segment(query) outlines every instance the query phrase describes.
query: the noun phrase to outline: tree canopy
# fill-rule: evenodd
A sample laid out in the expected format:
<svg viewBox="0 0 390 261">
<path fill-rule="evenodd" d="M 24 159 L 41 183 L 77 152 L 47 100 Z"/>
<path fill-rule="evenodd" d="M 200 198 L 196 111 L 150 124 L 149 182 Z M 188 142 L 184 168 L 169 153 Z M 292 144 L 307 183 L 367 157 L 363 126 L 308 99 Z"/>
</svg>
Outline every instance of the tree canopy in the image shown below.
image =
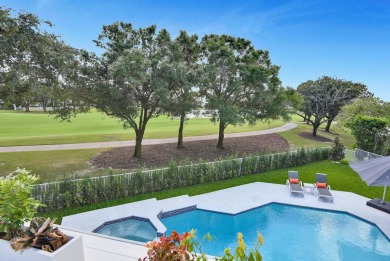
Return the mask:
<svg viewBox="0 0 390 261">
<path fill-rule="evenodd" d="M 135 157 L 141 157 L 142 141 L 148 121 L 153 117 L 157 116 L 162 112 L 161 107 L 162 103 L 168 95 L 169 91 L 169 85 L 165 80 L 167 71 L 169 70 L 169 57 L 168 57 L 171 40 L 169 33 L 164 29 L 157 32 L 155 25 L 146 28 L 134 29 L 131 24 L 120 22 L 108 26 L 104 26 L 101 33 L 95 43 L 106 50 L 101 61 L 104 69 L 100 71 L 105 76 L 96 84 L 91 85 L 93 96 L 93 106 L 111 116 L 119 118 L 124 124 L 124 126 L 134 129 L 136 136 L 136 144 L 134 154 Z"/>
<path fill-rule="evenodd" d="M 295 113 L 302 117 L 313 126 L 312 136 L 316 136 L 318 128 L 322 123 L 327 122 L 326 130 L 328 131 L 332 122 L 338 114 L 343 106 L 347 104 L 366 91 L 366 86 L 362 84 L 352 82 L 326 76 L 324 76 L 315 81 L 307 81 L 298 86 L 297 90 L 303 97 L 304 101 L 300 109 Z"/>
<path fill-rule="evenodd" d="M 337 117 L 337 121 L 340 125 L 344 126 L 353 121 L 358 115 L 362 115 L 376 117 L 384 117 L 390 119 L 390 103 L 375 97 L 369 97 L 365 98 L 360 98 L 356 99 L 351 103 L 344 106 L 341 110 Z"/>
<path fill-rule="evenodd" d="M 42 21 L 36 16 L 30 13 L 20 13 L 14 16 L 12 10 L 0 7 L 0 46 L 1 50 L 0 57 L 0 99 L 6 102 L 16 105 L 24 105 L 28 111 L 30 102 L 40 102 L 44 107 L 50 99 L 54 99 L 53 89 L 52 87 L 63 83 L 65 78 L 66 71 L 73 65 L 77 50 L 67 45 L 57 36 L 46 31 L 45 28 L 51 26 L 51 23 L 47 21 Z"/>
<path fill-rule="evenodd" d="M 184 147 L 183 142 L 183 135 L 184 123 L 187 114 L 199 108 L 200 106 L 200 99 L 197 90 L 199 85 L 200 71 L 199 59 L 200 55 L 200 47 L 197 35 L 188 35 L 186 31 L 181 31 L 179 35 L 172 43 L 170 47 L 169 60 L 168 66 L 171 67 L 167 70 L 166 79 L 169 86 L 169 98 L 164 103 L 163 107 L 166 113 L 172 117 L 178 117 L 180 120 L 178 135 L 178 142 L 177 147 L 181 149 Z"/>
<path fill-rule="evenodd" d="M 223 149 L 224 131 L 229 124 L 234 125 L 246 123 L 253 124 L 259 120 L 263 120 L 276 118 L 286 114 L 286 110 L 282 104 L 283 97 L 280 85 L 281 83 L 278 77 L 279 67 L 272 64 L 269 55 L 268 51 L 256 50 L 251 44 L 251 42 L 242 38 L 237 38 L 227 35 L 216 35 L 213 34 L 204 36 L 201 42 L 203 70 L 202 79 L 200 86 L 200 93 L 205 99 L 205 106 L 211 113 L 211 121 L 215 122 L 219 122 L 219 135 L 217 147 Z"/>
<path fill-rule="evenodd" d="M 388 121 L 385 119 L 377 117 L 365 116 L 359 115 L 346 125 L 348 126 L 351 130 L 356 139 L 356 143 L 355 145 L 357 148 L 376 153 L 382 155 L 388 155 L 390 151 L 390 137 L 388 128 Z"/>
</svg>

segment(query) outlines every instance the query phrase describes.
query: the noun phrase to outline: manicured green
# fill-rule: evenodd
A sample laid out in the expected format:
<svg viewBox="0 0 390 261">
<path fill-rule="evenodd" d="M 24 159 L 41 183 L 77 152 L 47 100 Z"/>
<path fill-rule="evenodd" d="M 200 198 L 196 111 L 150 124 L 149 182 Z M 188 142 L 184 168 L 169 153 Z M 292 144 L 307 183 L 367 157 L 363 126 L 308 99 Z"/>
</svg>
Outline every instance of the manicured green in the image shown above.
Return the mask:
<svg viewBox="0 0 390 261">
<path fill-rule="evenodd" d="M 102 174 L 107 174 L 107 170 L 88 170 L 89 168 L 88 161 L 98 153 L 108 149 L 106 148 L 102 148 L 100 149 L 78 150 L 46 151 L 26 152 L 0 153 L 0 176 L 4 176 L 14 171 L 17 167 L 21 168 L 25 168 L 40 177 L 39 183 L 43 183 L 56 180 L 63 177 L 63 175 L 68 175 L 73 174 L 84 175 L 85 173 L 97 175 Z"/>
<path fill-rule="evenodd" d="M 302 118 L 298 118 L 294 117 L 294 121 L 298 124 L 297 128 L 284 132 L 279 133 L 282 137 L 289 141 L 290 145 L 294 148 L 307 147 L 318 147 L 331 146 L 332 142 L 324 142 L 306 139 L 299 136 L 298 134 L 301 132 L 305 132 L 312 133 L 312 125 L 307 124 L 302 122 Z M 349 130 L 338 127 L 337 124 L 332 125 L 329 133 L 324 131 L 325 123 L 318 128 L 317 136 L 321 136 L 329 138 L 333 141 L 336 136 L 339 136 L 341 142 L 345 147 L 347 149 L 352 149 L 355 142 L 354 138 L 351 134 Z"/>
<path fill-rule="evenodd" d="M 64 175 L 76 175 L 81 176 L 87 173 L 90 176 L 107 175 L 108 169 L 93 169 L 88 165 L 88 161 L 92 159 L 96 154 L 109 149 L 107 148 L 100 149 L 71 150 L 57 151 L 16 152 L 8 153 L 0 153 L 0 176 L 6 175 L 15 170 L 16 167 L 25 168 L 40 176 L 40 182 L 47 182 L 55 180 Z M 289 141 L 292 148 L 309 147 L 318 147 L 331 146 L 331 143 L 313 141 L 302 138 L 297 134 L 300 132 L 311 132 L 311 126 L 301 122 L 301 118 L 297 116 L 292 116 L 293 120 L 298 124 L 297 128 L 284 132 L 278 133 L 283 137 Z M 351 149 L 352 145 L 355 141 L 352 135 L 347 132 L 337 127 L 333 125 L 330 134 L 320 130 L 319 135 L 323 136 L 327 135 L 331 138 L 335 137 L 333 130 L 337 131 L 341 140 L 347 149 Z M 40 115 L 45 119 L 50 120 L 45 113 L 35 113 Z M 117 173 L 123 172 L 123 170 L 113 170 Z M 198 135 L 201 135 L 200 129 L 198 124 Z M 89 115 L 96 117 L 98 115 L 93 113 Z M 188 122 L 198 123 L 194 119 Z M 57 123 L 65 126 L 68 123 Z M 166 120 L 165 123 L 170 123 L 170 120 Z M 15 113 L 25 115 L 23 112 Z M 5 128 L 2 124 L 0 128 Z M 129 132 L 132 130 L 123 130 Z"/>
<path fill-rule="evenodd" d="M 258 181 L 279 184 L 285 184 L 287 176 L 287 169 L 283 169 L 273 171 L 221 181 L 187 187 L 168 190 L 124 198 L 90 205 L 82 207 L 68 209 L 60 211 L 54 211 L 41 214 L 44 216 L 58 217 L 57 222 L 61 222 L 62 217 L 69 215 L 80 213 L 88 211 L 137 201 L 152 198 L 163 199 L 187 194 L 191 196 L 202 194 Z M 306 182 L 315 182 L 315 173 L 319 172 L 328 174 L 328 180 L 332 190 L 337 190 L 351 192 L 370 198 L 382 198 L 383 187 L 368 187 L 355 172 L 346 164 L 336 164 L 329 161 L 323 161 L 321 162 L 313 163 L 294 168 L 299 171 L 300 179 Z M 390 193 L 387 193 L 386 201 L 390 201 Z"/>
<path fill-rule="evenodd" d="M 117 119 L 105 116 L 104 114 L 98 112 L 94 112 L 86 114 L 80 114 L 69 122 L 62 122 L 45 113 L 33 112 L 28 113 L 17 111 L 0 111 L 0 146 L 36 145 L 49 144 L 58 144 L 111 141 L 122 140 L 130 140 L 135 138 L 134 130 L 130 129 L 123 129 L 122 125 Z M 158 138 L 177 137 L 179 125 L 179 119 L 172 120 L 164 115 L 149 121 L 144 138 Z M 209 119 L 203 118 L 193 118 L 186 122 L 184 129 L 184 136 L 194 136 L 214 134 L 218 134 L 218 125 L 214 125 Z M 277 120 L 269 123 L 265 122 L 260 122 L 254 126 L 228 126 L 224 133 L 246 132 L 258 130 L 262 130 L 281 126 L 286 123 L 281 120 Z"/>
</svg>

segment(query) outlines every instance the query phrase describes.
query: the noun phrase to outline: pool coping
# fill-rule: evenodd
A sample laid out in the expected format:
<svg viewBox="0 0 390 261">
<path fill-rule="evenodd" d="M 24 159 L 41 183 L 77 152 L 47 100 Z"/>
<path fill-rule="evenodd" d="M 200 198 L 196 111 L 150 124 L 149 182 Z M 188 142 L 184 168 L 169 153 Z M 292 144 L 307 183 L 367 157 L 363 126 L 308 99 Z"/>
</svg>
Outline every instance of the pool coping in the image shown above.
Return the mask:
<svg viewBox="0 0 390 261">
<path fill-rule="evenodd" d="M 68 227 L 88 232 L 92 232 L 105 222 L 112 222 L 119 219 L 132 217 L 137 217 L 150 220 L 159 236 L 165 234 L 166 228 L 159 219 L 165 216 L 177 214 L 193 210 L 194 208 L 233 215 L 270 204 L 275 203 L 324 210 L 336 211 L 348 214 L 374 225 L 378 227 L 386 237 L 390 240 L 390 215 L 365 205 L 369 199 L 351 192 L 338 191 L 332 190 L 334 198 L 334 203 L 322 199 L 318 200 L 314 194 L 309 193 L 305 193 L 303 197 L 299 195 L 289 195 L 288 191 L 285 185 L 257 182 L 248 184 L 239 186 L 190 197 L 187 195 L 160 200 L 155 199 L 155 198 L 98 210 L 91 211 L 69 216 L 63 218 L 62 225 Z"/>
</svg>

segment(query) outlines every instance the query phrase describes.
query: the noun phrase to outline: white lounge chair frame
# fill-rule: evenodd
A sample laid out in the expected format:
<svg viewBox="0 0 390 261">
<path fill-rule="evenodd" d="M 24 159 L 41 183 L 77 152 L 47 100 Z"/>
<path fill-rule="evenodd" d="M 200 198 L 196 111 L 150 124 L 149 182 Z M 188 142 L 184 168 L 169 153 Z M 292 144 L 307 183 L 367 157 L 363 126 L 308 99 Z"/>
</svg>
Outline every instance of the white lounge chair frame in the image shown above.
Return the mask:
<svg viewBox="0 0 390 261">
<path fill-rule="evenodd" d="M 288 171 L 288 178 L 286 181 L 286 185 L 289 190 L 290 194 L 291 197 L 292 193 L 301 193 L 303 196 L 304 198 L 304 192 L 302 184 L 301 180 L 300 182 L 299 180 L 299 184 L 290 184 L 289 179 L 291 178 L 295 179 L 299 179 L 299 176 L 298 171 Z M 294 186 L 295 185 L 297 186 Z"/>
<path fill-rule="evenodd" d="M 327 198 L 331 200 L 333 204 L 334 199 L 333 195 L 331 193 L 331 187 L 327 183 L 327 174 L 317 173 L 316 173 L 316 183 L 314 184 L 314 185 L 318 200 L 322 197 L 323 198 Z M 315 184 L 318 182 L 327 184 L 327 187 L 325 188 L 317 188 L 317 185 Z"/>
</svg>

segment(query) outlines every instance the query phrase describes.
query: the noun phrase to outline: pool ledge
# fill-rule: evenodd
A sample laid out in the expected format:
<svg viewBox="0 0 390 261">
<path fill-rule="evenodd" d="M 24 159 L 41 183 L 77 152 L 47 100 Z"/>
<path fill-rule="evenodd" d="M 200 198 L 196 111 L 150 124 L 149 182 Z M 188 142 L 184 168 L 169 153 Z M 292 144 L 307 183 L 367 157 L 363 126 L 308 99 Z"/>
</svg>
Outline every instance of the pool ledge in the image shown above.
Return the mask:
<svg viewBox="0 0 390 261">
<path fill-rule="evenodd" d="M 309 192 L 304 195 L 290 195 L 285 185 L 281 185 L 268 183 L 257 182 L 191 197 L 187 195 L 160 200 L 154 198 L 127 204 L 91 211 L 69 216 L 63 218 L 62 225 L 71 228 L 77 229 L 82 231 L 91 232 L 105 222 L 132 216 L 136 216 L 149 219 L 156 229 L 158 233 L 165 233 L 166 229 L 159 219 L 163 213 L 175 213 L 176 209 L 184 212 L 193 209 L 195 205 L 197 208 L 207 210 L 232 214 L 236 214 L 254 208 L 272 203 L 278 203 L 306 207 L 337 211 L 345 212 L 365 220 L 378 226 L 385 235 L 390 239 L 390 215 L 370 207 L 366 205 L 368 198 L 353 193 L 331 190 L 334 197 L 334 203 L 324 199 L 318 200 L 315 194 Z"/>
</svg>

